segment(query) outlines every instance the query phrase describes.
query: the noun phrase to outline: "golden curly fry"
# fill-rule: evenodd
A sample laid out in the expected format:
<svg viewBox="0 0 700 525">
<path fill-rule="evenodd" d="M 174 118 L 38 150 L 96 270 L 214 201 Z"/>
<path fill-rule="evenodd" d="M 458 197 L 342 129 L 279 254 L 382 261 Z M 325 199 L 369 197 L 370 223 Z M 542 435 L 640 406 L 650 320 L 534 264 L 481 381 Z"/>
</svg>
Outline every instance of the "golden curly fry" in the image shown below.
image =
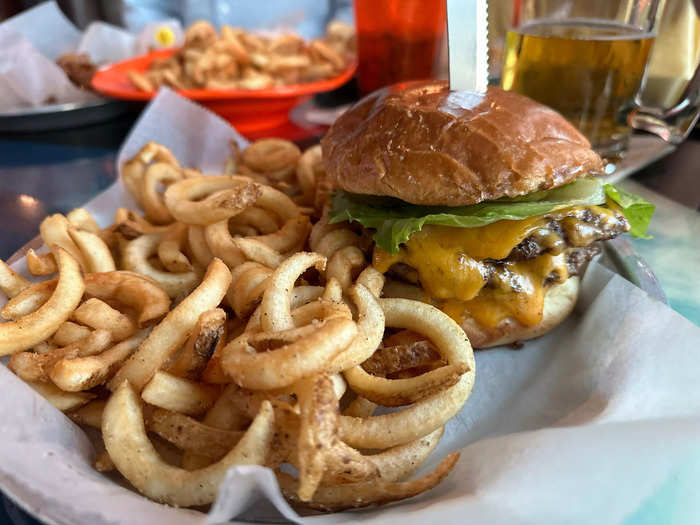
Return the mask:
<svg viewBox="0 0 700 525">
<path fill-rule="evenodd" d="M 54 245 L 59 271 L 59 276 L 56 287 L 51 296 L 44 304 L 35 311 L 17 320 L 0 324 L 0 356 L 12 354 L 16 352 L 28 349 L 51 336 L 63 322 L 67 320 L 80 302 L 85 286 L 78 262 L 67 251 L 60 247 Z"/>
<path fill-rule="evenodd" d="M 0 289 L 11 297 L 0 313 L 8 322 L 0 324 L 0 353 L 12 353 L 9 368 L 78 424 L 100 428 L 106 449 L 99 453 L 94 466 L 101 471 L 118 470 L 134 487 L 149 498 L 173 505 L 193 506 L 211 503 L 229 466 L 252 463 L 277 469 L 288 463 L 299 472 L 299 480 L 279 473 L 280 485 L 289 500 L 315 509 L 333 510 L 384 503 L 411 497 L 440 483 L 458 457 L 450 455 L 434 472 L 417 480 L 405 481 L 436 447 L 446 422 L 461 409 L 471 390 L 474 376 L 473 355 L 467 339 L 455 323 L 430 305 L 404 299 L 381 299 L 386 278 L 370 265 L 368 236 L 352 223 L 333 224 L 310 208 L 326 190 L 320 146 L 301 153 L 292 142 L 266 138 L 235 154 L 224 175 L 204 176 L 198 169 L 182 168 L 168 148 L 149 142 L 121 169 L 125 184 L 143 210 L 118 209 L 113 224 L 101 229 L 85 209 L 47 218 L 42 226 L 45 239 L 57 241 L 48 254 L 27 256 L 36 273 L 59 271 L 58 278 L 31 284 L 0 263 Z M 186 78 L 203 85 L 226 81 L 229 74 L 254 84 L 299 81 L 314 67 L 329 67 L 351 41 L 342 26 L 333 26 L 333 38 L 314 44 L 304 59 L 298 56 L 307 44 L 287 34 L 270 41 L 225 26 L 220 39 L 207 23 L 192 27 L 184 53 L 153 63 L 155 79 L 178 88 Z M 408 405 L 395 412 L 377 411 L 380 406 Z M 386 326 L 405 329 L 384 338 Z"/>
</svg>

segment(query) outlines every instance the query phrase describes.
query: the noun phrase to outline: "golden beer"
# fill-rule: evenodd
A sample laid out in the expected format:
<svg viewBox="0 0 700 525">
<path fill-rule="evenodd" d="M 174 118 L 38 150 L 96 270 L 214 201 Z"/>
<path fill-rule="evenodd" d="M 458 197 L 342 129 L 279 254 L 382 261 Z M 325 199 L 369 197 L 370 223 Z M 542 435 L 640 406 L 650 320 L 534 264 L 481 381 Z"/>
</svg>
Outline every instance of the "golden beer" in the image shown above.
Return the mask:
<svg viewBox="0 0 700 525">
<path fill-rule="evenodd" d="M 504 66 L 502 74 L 502 88 L 523 94 L 557 110 L 578 128 L 602 154 L 610 155 L 624 148 L 629 129 L 625 126 L 624 115 L 632 106 L 641 86 L 654 35 L 631 26 L 610 21 L 586 19 L 570 19 L 565 21 L 539 22 L 533 21 L 507 33 Z"/>
</svg>

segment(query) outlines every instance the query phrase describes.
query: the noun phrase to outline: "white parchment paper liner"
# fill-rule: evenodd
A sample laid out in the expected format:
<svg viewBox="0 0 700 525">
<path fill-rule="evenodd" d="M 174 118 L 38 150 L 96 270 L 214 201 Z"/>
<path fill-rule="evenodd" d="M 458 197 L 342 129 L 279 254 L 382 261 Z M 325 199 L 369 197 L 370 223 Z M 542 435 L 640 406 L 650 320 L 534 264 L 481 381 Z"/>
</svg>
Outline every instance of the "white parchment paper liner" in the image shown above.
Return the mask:
<svg viewBox="0 0 700 525">
<path fill-rule="evenodd" d="M 583 291 L 575 313 L 556 330 L 516 351 L 507 348 L 477 352 L 476 388 L 461 413 L 448 426 L 438 449 L 422 471 L 432 468 L 450 451 L 461 449 L 463 454 L 453 473 L 437 489 L 412 500 L 383 508 L 302 518 L 305 522 L 421 524 L 426 523 L 531 524 L 696 523 L 700 511 L 700 389 L 700 329 L 603 266 L 592 263 L 583 282 Z M 0 366 L 0 388 L 4 400 L 0 405 L 0 487 L 33 513 L 48 522 L 80 525 L 169 523 L 176 524 L 220 523 L 235 515 L 250 520 L 300 520 L 282 500 L 270 471 L 259 467 L 232 468 L 207 519 L 199 512 L 169 508 L 149 501 L 93 471 L 91 445 L 78 428 L 4 368 Z M 242 139 L 218 117 L 165 89 L 156 97 L 130 134 L 117 158 L 126 159 L 150 139 L 169 146 L 183 164 L 218 171 L 230 153 L 228 141 Z M 105 225 L 119 205 L 131 205 L 118 183 L 85 206 Z M 26 274 L 24 259 L 14 266 Z"/>
</svg>

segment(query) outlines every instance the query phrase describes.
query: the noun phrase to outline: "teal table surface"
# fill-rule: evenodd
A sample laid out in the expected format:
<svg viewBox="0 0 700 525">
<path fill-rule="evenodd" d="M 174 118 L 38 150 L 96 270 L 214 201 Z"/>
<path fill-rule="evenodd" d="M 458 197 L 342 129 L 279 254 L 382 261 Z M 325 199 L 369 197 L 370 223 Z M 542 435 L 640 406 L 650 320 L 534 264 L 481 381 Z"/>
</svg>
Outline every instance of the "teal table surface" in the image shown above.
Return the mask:
<svg viewBox="0 0 700 525">
<path fill-rule="evenodd" d="M 644 186 L 634 179 L 629 179 L 619 183 L 623 188 L 643 196 L 655 204 L 656 208 L 649 230 L 653 239 L 631 239 L 634 248 L 647 262 L 658 278 L 666 294 L 671 307 L 696 324 L 700 325 L 700 250 L 700 213 L 674 201 Z M 698 165 L 699 176 L 696 184 L 700 184 L 700 165 Z"/>
</svg>

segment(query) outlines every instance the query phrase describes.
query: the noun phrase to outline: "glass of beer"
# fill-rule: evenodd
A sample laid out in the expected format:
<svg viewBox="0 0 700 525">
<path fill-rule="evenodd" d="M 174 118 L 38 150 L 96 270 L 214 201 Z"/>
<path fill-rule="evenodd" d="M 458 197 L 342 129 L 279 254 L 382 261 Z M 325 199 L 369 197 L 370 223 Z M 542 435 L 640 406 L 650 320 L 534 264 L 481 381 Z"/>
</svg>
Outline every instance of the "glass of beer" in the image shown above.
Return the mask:
<svg viewBox="0 0 700 525">
<path fill-rule="evenodd" d="M 601 155 L 612 158 L 623 154 L 627 146 L 632 125 L 646 129 L 671 142 L 681 140 L 697 119 L 697 93 L 686 93 L 685 108 L 695 108 L 682 123 L 676 113 L 680 105 L 666 110 L 658 108 L 641 108 L 638 103 L 638 96 L 644 84 L 646 69 L 655 35 L 660 0 L 513 0 L 512 25 L 506 36 L 502 82 L 502 88 L 521 93 L 559 111 L 582 132 Z"/>
</svg>

